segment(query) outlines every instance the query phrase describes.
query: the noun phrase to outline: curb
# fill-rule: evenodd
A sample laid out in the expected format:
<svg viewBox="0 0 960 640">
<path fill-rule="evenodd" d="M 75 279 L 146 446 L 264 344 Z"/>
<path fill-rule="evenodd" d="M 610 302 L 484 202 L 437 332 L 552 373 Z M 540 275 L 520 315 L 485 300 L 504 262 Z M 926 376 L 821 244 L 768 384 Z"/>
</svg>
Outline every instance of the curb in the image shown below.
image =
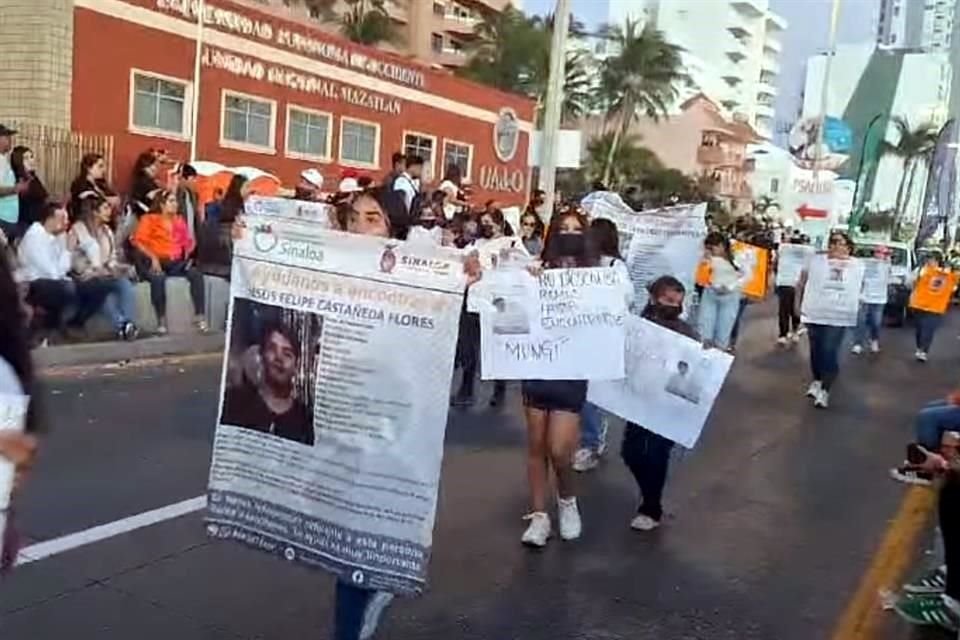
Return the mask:
<svg viewBox="0 0 960 640">
<path fill-rule="evenodd" d="M 166 336 L 145 338 L 130 342 L 103 342 L 63 345 L 34 349 L 32 353 L 35 366 L 39 371 L 55 367 L 87 365 L 96 365 L 161 357 L 223 352 L 225 340 L 223 332 L 204 335 L 197 334 L 170 335 Z"/>
</svg>

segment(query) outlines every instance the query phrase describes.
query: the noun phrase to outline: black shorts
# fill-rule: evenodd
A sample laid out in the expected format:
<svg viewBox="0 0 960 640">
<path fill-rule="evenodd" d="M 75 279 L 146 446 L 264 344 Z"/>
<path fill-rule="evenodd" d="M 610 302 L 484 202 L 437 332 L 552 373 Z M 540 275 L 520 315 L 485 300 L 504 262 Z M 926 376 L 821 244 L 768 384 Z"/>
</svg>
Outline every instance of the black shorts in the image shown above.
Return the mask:
<svg viewBox="0 0 960 640">
<path fill-rule="evenodd" d="M 545 411 L 565 411 L 579 414 L 586 400 L 587 388 L 587 380 L 526 380 L 521 383 L 524 406 Z"/>
</svg>

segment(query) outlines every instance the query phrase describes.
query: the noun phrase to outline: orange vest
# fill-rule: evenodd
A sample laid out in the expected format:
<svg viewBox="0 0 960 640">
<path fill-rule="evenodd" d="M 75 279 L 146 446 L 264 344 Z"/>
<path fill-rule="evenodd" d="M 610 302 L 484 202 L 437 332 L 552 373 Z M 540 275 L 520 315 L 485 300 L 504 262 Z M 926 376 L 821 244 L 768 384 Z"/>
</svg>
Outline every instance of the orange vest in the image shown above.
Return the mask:
<svg viewBox="0 0 960 640">
<path fill-rule="evenodd" d="M 710 284 L 712 277 L 712 270 L 710 262 L 708 259 L 702 259 L 698 264 L 695 274 L 695 283 L 699 286 L 706 287 Z"/>
<path fill-rule="evenodd" d="M 910 297 L 909 304 L 910 308 L 937 314 L 944 314 L 949 304 L 951 296 L 957 284 L 958 275 L 948 269 L 940 268 L 930 268 L 924 267 L 921 271 Z"/>
</svg>

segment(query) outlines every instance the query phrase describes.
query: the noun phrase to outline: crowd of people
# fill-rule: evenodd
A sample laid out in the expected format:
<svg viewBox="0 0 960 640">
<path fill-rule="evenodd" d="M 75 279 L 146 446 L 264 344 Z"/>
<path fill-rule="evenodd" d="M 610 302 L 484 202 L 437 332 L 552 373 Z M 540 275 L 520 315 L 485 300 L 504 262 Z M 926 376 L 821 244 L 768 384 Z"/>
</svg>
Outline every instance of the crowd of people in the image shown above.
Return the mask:
<svg viewBox="0 0 960 640">
<path fill-rule="evenodd" d="M 39 179 L 31 150 L 11 145 L 12 130 L 0 126 L 0 229 L 7 253 L 0 260 L 0 303 L 4 304 L 0 364 L 9 365 L 22 389 L 34 384 L 27 345 L 30 330 L 79 331 L 93 314 L 103 311 L 111 320 L 118 339 L 136 340 L 134 281 L 147 282 L 161 333 L 165 332 L 167 278 L 183 278 L 188 281 L 197 329 L 206 332 L 203 274 L 228 276 L 233 239 L 244 232 L 245 179 L 238 175 L 212 202 L 201 204 L 196 192 L 197 173 L 188 163 L 178 167 L 171 182 L 162 176 L 169 168 L 163 153 L 147 151 L 136 160 L 129 196 L 121 197 L 106 180 L 105 159 L 96 155 L 85 156 L 65 202 L 53 201 Z M 332 194 L 323 192 L 323 177 L 314 169 L 302 172 L 293 197 L 331 204 L 331 224 L 345 232 L 460 248 L 471 283 L 482 275 L 481 249 L 491 242 L 527 254 L 539 269 L 605 267 L 627 271 L 616 225 L 608 219 L 591 219 L 575 203 L 561 203 L 554 212 L 544 212 L 542 192 L 533 192 L 514 229 L 495 202 L 473 203 L 470 187 L 456 166 L 448 167 L 434 191 L 425 189 L 422 158 L 395 153 L 391 172 L 382 180 L 346 171 Z M 521 543 L 541 549 L 553 535 L 548 486 L 556 486 L 557 529 L 562 540 L 576 540 L 583 531 L 573 474 L 595 469 L 607 450 L 607 415 L 586 400 L 588 384 L 585 380 L 526 380 L 520 385 L 527 431 L 527 473 L 530 504 Z M 782 245 L 809 245 L 809 238 L 749 217 L 721 230 L 711 222 L 703 246 L 703 276 L 692 293 L 672 274 L 664 274 L 648 286 L 649 298 L 641 317 L 712 348 L 734 351 L 750 298 L 744 292 L 746 272 L 731 244 L 734 239 L 767 252 L 771 285 Z M 949 568 L 960 560 L 960 524 L 955 520 L 960 492 L 954 473 L 960 473 L 960 394 L 956 393 L 923 409 L 917 419 L 917 442 L 908 449 L 908 461 L 891 472 L 898 480 L 929 485 L 938 475 L 948 478 L 940 493 L 941 523 L 947 554 L 946 565 L 909 588 L 919 596 L 900 607 L 904 616 L 917 621 L 960 620 L 960 567 Z M 804 297 L 817 294 L 840 264 L 856 264 L 854 242 L 846 232 L 831 231 L 824 251 L 812 251 L 795 280 L 774 286 L 778 304 L 777 346 L 788 348 L 806 335 L 809 340 L 811 380 L 807 393 L 817 407 L 826 408 L 840 371 L 840 356 L 848 329 L 853 329 L 852 353 L 879 352 L 883 300 L 863 298 L 855 326 L 800 321 Z M 620 448 L 621 458 L 636 481 L 639 500 L 628 526 L 640 532 L 660 527 L 673 442 L 639 424 L 627 423 Z M 956 282 L 941 255 L 933 251 L 911 279 L 918 362 L 925 362 Z M 335 640 L 370 638 L 391 596 L 338 581 L 335 611 Z M 462 379 L 450 402 L 457 408 L 475 404 L 480 342 L 479 318 L 463 302 L 456 356 Z M 31 436 L 0 436 L 0 453 L 27 469 L 37 443 Z M 493 408 L 504 404 L 506 383 L 497 380 L 489 403 Z"/>
</svg>

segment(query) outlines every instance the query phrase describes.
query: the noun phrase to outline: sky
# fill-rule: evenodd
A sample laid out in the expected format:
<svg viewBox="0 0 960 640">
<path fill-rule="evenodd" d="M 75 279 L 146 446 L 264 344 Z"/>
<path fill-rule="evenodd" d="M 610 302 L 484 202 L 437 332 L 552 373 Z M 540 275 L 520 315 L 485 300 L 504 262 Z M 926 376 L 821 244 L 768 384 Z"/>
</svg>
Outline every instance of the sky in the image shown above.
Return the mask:
<svg viewBox="0 0 960 640">
<path fill-rule="evenodd" d="M 806 58 L 828 47 L 830 14 L 833 0 L 770 0 L 771 9 L 787 19 L 790 25 L 783 38 L 783 49 L 780 60 L 782 70 L 777 107 L 778 124 L 792 124 L 800 104 L 800 97 L 803 88 Z M 843 0 L 838 30 L 838 43 L 858 43 L 872 40 L 876 34 L 880 0 Z M 608 12 L 608 0 L 572 0 L 573 13 L 589 27 L 594 27 L 606 21 Z M 556 0 L 523 0 L 522 6 L 528 14 L 543 14 L 552 11 Z M 705 2 L 712 2 L 717 0 L 701 0 Z"/>
</svg>

